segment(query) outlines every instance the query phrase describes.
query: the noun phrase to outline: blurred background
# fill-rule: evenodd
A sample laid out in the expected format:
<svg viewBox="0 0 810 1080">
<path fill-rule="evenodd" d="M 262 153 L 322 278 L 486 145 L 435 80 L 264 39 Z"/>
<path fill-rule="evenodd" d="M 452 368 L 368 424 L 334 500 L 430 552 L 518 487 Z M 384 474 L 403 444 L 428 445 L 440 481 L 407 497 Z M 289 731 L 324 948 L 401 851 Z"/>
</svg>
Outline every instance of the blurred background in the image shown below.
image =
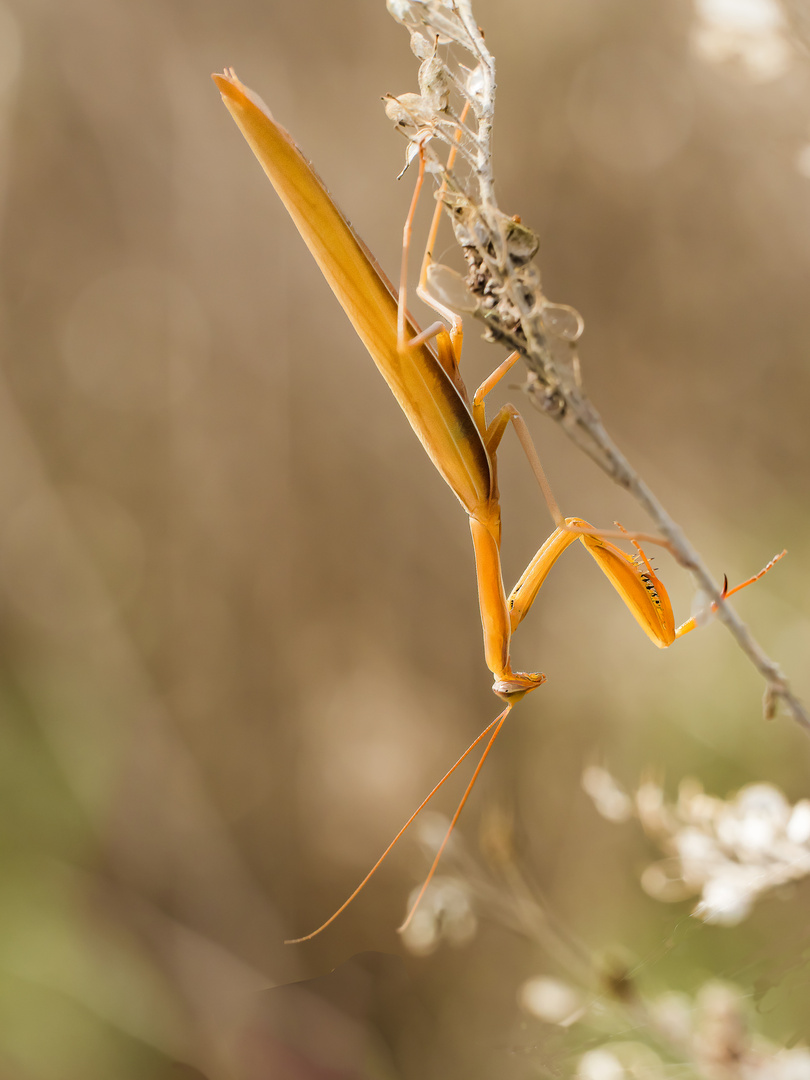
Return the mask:
<svg viewBox="0 0 810 1080">
<path fill-rule="evenodd" d="M 0 0 L 0 347 L 0 666 L 0 1076 L 19 1080 L 107 1077 L 534 1077 L 571 1069 L 577 1047 L 549 1046 L 543 1025 L 520 1011 L 516 996 L 526 977 L 566 973 L 565 961 L 497 915 L 520 882 L 598 964 L 629 967 L 643 992 L 694 991 L 711 976 L 733 980 L 752 996 L 765 1035 L 783 1043 L 807 1037 L 807 885 L 767 899 L 737 928 L 705 927 L 689 919 L 689 901 L 667 907 L 643 894 L 638 874 L 657 855 L 636 824 L 603 821 L 580 786 L 583 767 L 604 764 L 631 790 L 651 767 L 671 793 L 689 775 L 720 796 L 755 780 L 775 783 L 792 802 L 807 794 L 808 740 L 787 717 L 762 721 L 760 679 L 720 625 L 711 625 L 662 653 L 652 648 L 579 545 L 559 563 L 513 645 L 516 667 L 547 672 L 549 684 L 514 711 L 469 805 L 446 869 L 468 904 L 464 933 L 413 953 L 394 932 L 430 861 L 417 837 L 406 839 L 362 897 L 323 936 L 301 947 L 281 943 L 316 926 L 345 898 L 421 798 L 498 709 L 483 660 L 468 525 L 361 347 L 221 102 L 209 74 L 231 64 L 292 133 L 382 264 L 395 276 L 411 180 L 396 181 L 406 149 L 383 115 L 381 95 L 416 90 L 416 61 L 382 1 Z M 717 573 L 737 582 L 787 546 L 790 556 L 736 604 L 765 648 L 810 699 L 808 345 L 810 246 L 810 63 L 797 13 L 767 1 L 480 0 L 475 9 L 500 66 L 496 161 L 501 206 L 538 230 L 545 293 L 584 314 L 584 384 L 614 437 Z M 520 373 L 497 397 L 523 407 L 563 512 L 639 530 L 649 522 L 520 395 Z M 508 436 L 500 454 L 507 587 L 552 528 L 522 456 Z M 468 326 L 464 374 L 474 387 L 503 357 Z M 662 553 L 656 559 L 682 621 L 694 600 L 689 578 Z M 293 1045 L 332 1042 L 319 1064 L 301 1064 Z M 438 797 L 436 810 L 452 813 L 462 782 Z M 284 984 L 315 979 L 297 998 Z"/>
</svg>

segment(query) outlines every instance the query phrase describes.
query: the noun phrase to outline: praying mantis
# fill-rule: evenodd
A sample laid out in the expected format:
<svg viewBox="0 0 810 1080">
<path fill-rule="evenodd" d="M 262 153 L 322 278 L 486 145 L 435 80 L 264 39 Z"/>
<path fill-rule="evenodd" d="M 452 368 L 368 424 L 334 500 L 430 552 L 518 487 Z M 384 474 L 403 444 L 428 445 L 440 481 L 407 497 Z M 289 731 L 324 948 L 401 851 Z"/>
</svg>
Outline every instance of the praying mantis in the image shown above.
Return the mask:
<svg viewBox="0 0 810 1080">
<path fill-rule="evenodd" d="M 526 425 L 515 406 L 505 404 L 490 421 L 485 415 L 485 398 L 515 364 L 519 353 L 512 353 L 470 397 L 460 375 L 461 320 L 426 293 L 424 268 L 418 293 L 451 323 L 449 329 L 442 320 L 421 332 L 406 311 L 407 254 L 416 201 L 424 175 L 424 157 L 420 155 L 420 173 L 406 225 L 401 284 L 398 294 L 336 205 L 287 132 L 278 125 L 260 99 L 230 72 L 213 76 L 225 103 L 289 213 L 327 281 L 439 473 L 449 485 L 470 519 L 486 663 L 493 676 L 493 692 L 505 703 L 502 711 L 481 733 L 415 811 L 351 896 L 315 931 L 291 943 L 308 940 L 330 925 L 358 894 L 402 835 L 440 786 L 486 738 L 486 744 L 423 885 L 401 929 L 407 926 L 435 873 L 445 847 L 489 753 L 514 705 L 547 680 L 543 673 L 514 671 L 510 659 L 510 638 L 528 612 L 552 566 L 571 543 L 579 539 L 597 563 L 648 637 L 661 649 L 698 626 L 695 617 L 676 628 L 670 598 L 639 544 L 642 534 L 625 534 L 637 551 L 633 556 L 608 541 L 618 533 L 595 529 L 579 517 L 563 518 L 550 490 Z M 555 529 L 536 554 L 508 596 L 503 585 L 500 556 L 501 520 L 497 474 L 497 450 L 507 428 L 512 425 L 554 517 Z M 724 598 L 762 577 L 782 555 L 778 556 L 755 576 L 723 594 Z M 434 237 L 442 209 L 438 203 L 430 236 Z"/>
</svg>

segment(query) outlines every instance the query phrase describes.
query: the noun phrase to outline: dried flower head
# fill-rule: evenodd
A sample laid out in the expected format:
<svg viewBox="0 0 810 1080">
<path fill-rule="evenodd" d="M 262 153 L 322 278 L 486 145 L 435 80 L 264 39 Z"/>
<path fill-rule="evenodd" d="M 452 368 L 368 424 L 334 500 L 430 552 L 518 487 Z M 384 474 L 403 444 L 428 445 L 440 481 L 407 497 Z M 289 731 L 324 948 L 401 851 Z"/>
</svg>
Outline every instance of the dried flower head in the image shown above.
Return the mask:
<svg viewBox="0 0 810 1080">
<path fill-rule="evenodd" d="M 469 268 L 465 282 L 446 267 L 432 269 L 427 282 L 433 295 L 453 310 L 472 313 L 485 322 L 489 336 L 542 359 L 539 368 L 533 369 L 544 389 L 540 399 L 556 415 L 565 412 L 566 392 L 579 386 L 579 369 L 574 347 L 584 328 L 580 315 L 567 305 L 552 304 L 542 292 L 539 272 L 532 262 L 540 244 L 536 235 L 516 217 L 509 216 L 499 209 L 494 196 L 491 136 L 494 102 L 494 63 L 467 0 L 387 0 L 390 13 L 411 32 L 411 49 L 421 62 L 418 77 L 419 93 L 405 93 L 386 99 L 386 114 L 409 140 L 408 162 L 421 152 L 441 181 L 440 195 Z"/>
</svg>

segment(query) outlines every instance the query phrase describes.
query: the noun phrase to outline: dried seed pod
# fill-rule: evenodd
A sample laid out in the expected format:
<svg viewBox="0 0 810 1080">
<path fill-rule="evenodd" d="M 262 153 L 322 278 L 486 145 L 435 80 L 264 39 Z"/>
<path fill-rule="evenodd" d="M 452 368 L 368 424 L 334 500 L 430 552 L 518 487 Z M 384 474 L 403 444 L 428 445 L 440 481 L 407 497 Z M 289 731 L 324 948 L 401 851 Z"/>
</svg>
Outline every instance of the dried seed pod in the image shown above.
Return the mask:
<svg viewBox="0 0 810 1080">
<path fill-rule="evenodd" d="M 401 130 L 410 136 L 414 134 L 421 128 L 431 126 L 435 111 L 419 94 L 411 93 L 406 93 L 398 96 L 388 95 L 384 98 L 386 116 Z"/>
<path fill-rule="evenodd" d="M 505 218 L 504 227 L 504 233 L 508 253 L 516 267 L 529 262 L 535 257 L 539 248 L 539 238 L 533 231 L 522 223 L 518 217 Z"/>
<path fill-rule="evenodd" d="M 567 342 L 576 342 L 581 336 L 584 330 L 584 321 L 578 311 L 570 305 L 547 303 L 541 307 L 541 317 L 546 328 L 550 333 Z"/>
<path fill-rule="evenodd" d="M 433 263 L 428 267 L 426 275 L 428 290 L 441 304 L 456 312 L 474 313 L 479 308 L 479 302 L 469 289 L 465 280 L 458 272 L 443 264 Z"/>
<path fill-rule="evenodd" d="M 437 56 L 431 56 L 421 63 L 418 75 L 419 87 L 426 106 L 432 108 L 434 112 L 447 112 L 450 96 L 450 83 L 445 66 Z"/>
</svg>

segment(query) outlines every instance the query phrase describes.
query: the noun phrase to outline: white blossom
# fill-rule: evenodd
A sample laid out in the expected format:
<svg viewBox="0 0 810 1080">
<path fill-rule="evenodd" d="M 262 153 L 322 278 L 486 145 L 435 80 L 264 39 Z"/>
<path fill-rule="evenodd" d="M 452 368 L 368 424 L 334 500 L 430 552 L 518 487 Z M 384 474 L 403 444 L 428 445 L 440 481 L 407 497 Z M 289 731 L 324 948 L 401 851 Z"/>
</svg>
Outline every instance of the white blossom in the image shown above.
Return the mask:
<svg viewBox="0 0 810 1080">
<path fill-rule="evenodd" d="M 409 924 L 403 932 L 404 943 L 411 952 L 423 956 L 429 955 L 437 949 L 443 940 L 449 944 L 458 947 L 465 945 L 476 935 L 477 921 L 472 905 L 469 890 L 460 879 L 437 876 L 431 882 Z M 408 910 L 415 903 L 421 890 L 416 887 L 408 898 Z"/>
<path fill-rule="evenodd" d="M 710 1080 L 810 1080 L 810 1051 L 806 1046 L 782 1047 L 758 1034 L 755 1024 L 759 1014 L 752 1006 L 748 994 L 734 984 L 711 980 L 698 987 L 695 994 L 668 992 L 652 999 L 637 998 L 634 1015 L 654 1044 L 637 1038 L 630 1040 L 620 1038 L 624 1026 L 618 1026 L 613 1040 L 605 1036 L 605 1010 L 594 1000 L 557 979 L 540 976 L 527 980 L 519 992 L 519 1001 L 525 1011 L 547 1022 L 589 1024 L 591 1035 L 601 1040 L 579 1058 L 573 1080 L 665 1080 L 680 1075 Z M 574 1001 L 581 1002 L 578 1009 L 567 1021 L 555 1019 Z"/>
<path fill-rule="evenodd" d="M 695 19 L 691 36 L 692 51 L 701 60 L 716 65 L 731 66 L 753 82 L 767 82 L 776 79 L 787 71 L 793 61 L 793 47 L 787 32 L 783 11 L 777 0 L 695 0 Z"/>
<path fill-rule="evenodd" d="M 647 779 L 639 786 L 632 804 L 645 831 L 658 843 L 667 858 L 647 867 L 641 877 L 642 888 L 654 898 L 665 902 L 680 901 L 689 896 L 700 896 L 693 914 L 707 922 L 730 927 L 744 921 L 761 895 L 810 875 L 810 799 L 799 800 L 793 807 L 779 788 L 767 783 L 750 784 L 724 799 L 706 794 L 699 782 L 688 778 L 681 783 L 675 804 L 667 803 L 661 783 Z M 610 821 L 626 820 L 617 810 L 621 789 L 606 770 L 590 766 L 583 772 L 583 785 L 600 813 Z"/>
<path fill-rule="evenodd" d="M 525 981 L 518 992 L 518 1002 L 525 1011 L 548 1023 L 567 1026 L 577 1019 L 583 1011 L 581 996 L 579 992 L 569 984 L 559 979 L 541 976 L 536 976 Z"/>
</svg>

